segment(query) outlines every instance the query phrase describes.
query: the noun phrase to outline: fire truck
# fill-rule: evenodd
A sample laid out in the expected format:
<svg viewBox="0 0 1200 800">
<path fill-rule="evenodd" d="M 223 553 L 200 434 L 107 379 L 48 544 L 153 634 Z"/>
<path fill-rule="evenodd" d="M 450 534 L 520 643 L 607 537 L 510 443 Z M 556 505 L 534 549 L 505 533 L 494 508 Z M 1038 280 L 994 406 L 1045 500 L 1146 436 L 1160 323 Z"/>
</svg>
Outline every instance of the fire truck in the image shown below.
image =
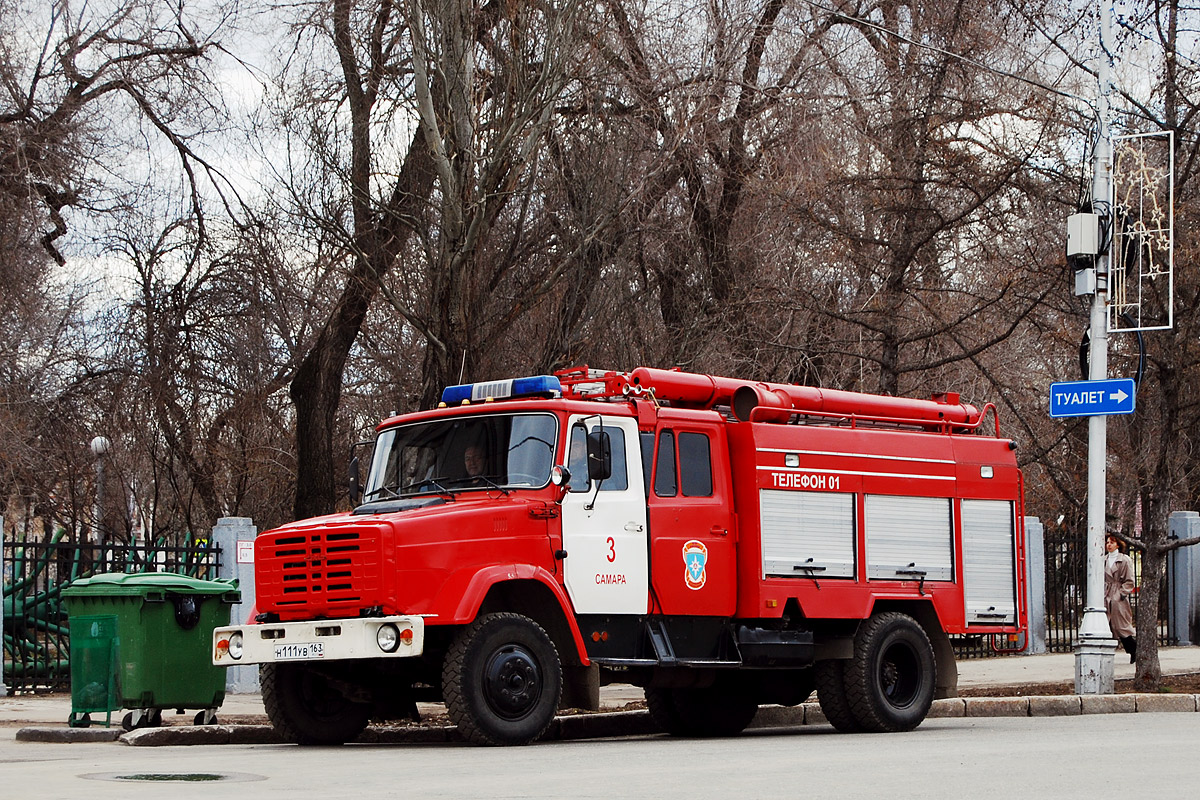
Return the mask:
<svg viewBox="0 0 1200 800">
<path fill-rule="evenodd" d="M 378 426 L 368 475 L 352 511 L 290 523 L 255 540 L 256 622 L 216 629 L 212 661 L 223 666 L 259 664 L 265 709 L 279 733 L 301 744 L 341 743 L 356 738 L 370 721 L 412 717 L 418 701 L 443 701 L 462 737 L 479 744 L 520 745 L 540 738 L 560 708 L 599 709 L 599 686 L 613 681 L 644 687 L 649 713 L 667 733 L 684 736 L 732 736 L 747 726 L 761 704 L 801 704 L 815 691 L 826 719 L 843 732 L 906 731 L 922 723 L 934 699 L 957 693 L 953 636 L 1017 641 L 1026 628 L 1021 474 L 990 404 L 978 409 L 949 392 L 924 400 L 743 380 L 644 367 L 625 373 L 580 368 L 550 375 L 448 387 L 438 408 L 389 418 Z"/>
</svg>

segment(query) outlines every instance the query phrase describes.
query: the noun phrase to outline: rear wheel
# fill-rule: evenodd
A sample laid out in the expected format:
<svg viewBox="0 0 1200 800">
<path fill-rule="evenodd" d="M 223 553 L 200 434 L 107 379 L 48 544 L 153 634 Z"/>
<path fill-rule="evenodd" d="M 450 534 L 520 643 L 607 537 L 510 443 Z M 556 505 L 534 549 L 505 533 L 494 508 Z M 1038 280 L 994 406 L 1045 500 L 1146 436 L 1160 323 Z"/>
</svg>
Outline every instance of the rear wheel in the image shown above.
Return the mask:
<svg viewBox="0 0 1200 800">
<path fill-rule="evenodd" d="M 674 703 L 673 690 L 648 686 L 645 690 L 648 711 L 651 718 L 660 730 L 673 736 L 683 736 L 687 734 L 687 729 Z"/>
<path fill-rule="evenodd" d="M 814 674 L 819 705 L 827 720 L 839 731 L 845 733 L 861 732 L 862 727 L 851 710 L 846 694 L 844 682 L 844 666 L 847 662 L 836 660 L 818 661 L 814 668 Z"/>
<path fill-rule="evenodd" d="M 846 664 L 844 674 L 845 693 L 852 713 L 863 730 L 874 732 L 906 731 L 917 727 L 927 715 L 934 695 L 936 672 L 935 659 L 930 641 L 921 626 L 912 618 L 902 613 L 890 612 L 873 616 L 862 625 L 855 637 L 854 658 Z"/>
<path fill-rule="evenodd" d="M 341 744 L 354 739 L 365 729 L 369 718 L 370 706 L 365 703 L 354 702 L 347 695 L 344 683 L 307 665 L 278 663 L 262 665 L 260 673 L 263 701 L 268 715 L 274 727 L 288 740 L 305 745 Z"/>
<path fill-rule="evenodd" d="M 443 693 L 449 714 L 463 737 L 474 743 L 492 745 L 519 745 L 534 741 L 546 732 L 557 710 L 562 690 L 562 672 L 556 648 L 546 632 L 533 620 L 514 613 L 498 613 L 482 616 L 459 633 L 447 653 L 443 670 Z"/>
<path fill-rule="evenodd" d="M 646 695 L 651 717 L 665 731 L 674 736 L 686 736 L 706 738 L 737 735 L 751 723 L 758 709 L 756 702 L 747 694 L 735 688 L 715 686 L 698 689 L 646 689 Z"/>
</svg>

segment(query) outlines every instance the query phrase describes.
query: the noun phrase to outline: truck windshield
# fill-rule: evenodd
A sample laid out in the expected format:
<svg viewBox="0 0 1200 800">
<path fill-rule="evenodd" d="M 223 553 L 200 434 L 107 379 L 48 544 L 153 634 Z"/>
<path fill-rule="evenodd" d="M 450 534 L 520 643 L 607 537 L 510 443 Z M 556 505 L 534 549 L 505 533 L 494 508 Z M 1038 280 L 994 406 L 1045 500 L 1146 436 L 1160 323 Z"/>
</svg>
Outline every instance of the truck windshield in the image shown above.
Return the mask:
<svg viewBox="0 0 1200 800">
<path fill-rule="evenodd" d="M 554 458 L 558 427 L 557 419 L 552 414 L 509 414 L 457 418 L 399 426 L 382 431 L 377 439 L 370 471 L 365 488 L 364 500 L 368 502 L 395 497 L 476 489 L 540 488 L 548 484 Z"/>
</svg>

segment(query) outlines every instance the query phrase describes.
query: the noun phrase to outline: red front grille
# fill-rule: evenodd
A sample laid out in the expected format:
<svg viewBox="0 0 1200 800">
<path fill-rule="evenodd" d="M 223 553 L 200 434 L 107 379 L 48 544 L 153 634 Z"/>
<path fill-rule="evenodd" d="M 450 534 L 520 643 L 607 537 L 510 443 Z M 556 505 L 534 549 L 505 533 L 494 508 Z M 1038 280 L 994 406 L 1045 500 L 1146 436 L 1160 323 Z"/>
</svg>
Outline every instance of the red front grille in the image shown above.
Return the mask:
<svg viewBox="0 0 1200 800">
<path fill-rule="evenodd" d="M 381 554 L 380 531 L 367 527 L 352 528 L 324 527 L 285 530 L 260 536 L 256 542 L 256 593 L 259 612 L 276 612 L 283 618 L 357 614 L 359 610 L 380 604 Z"/>
</svg>

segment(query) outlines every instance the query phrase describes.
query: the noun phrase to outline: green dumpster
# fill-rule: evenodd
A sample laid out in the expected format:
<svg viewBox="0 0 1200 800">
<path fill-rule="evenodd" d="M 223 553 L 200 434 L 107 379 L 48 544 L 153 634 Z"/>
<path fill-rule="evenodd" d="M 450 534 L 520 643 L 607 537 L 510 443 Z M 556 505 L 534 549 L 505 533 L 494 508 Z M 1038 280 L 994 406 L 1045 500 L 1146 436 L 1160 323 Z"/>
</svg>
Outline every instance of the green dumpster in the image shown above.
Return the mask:
<svg viewBox="0 0 1200 800">
<path fill-rule="evenodd" d="M 72 635 L 72 725 L 85 724 L 78 715 L 107 709 L 94 706 L 105 704 L 131 710 L 122 721 L 126 729 L 159 725 L 162 709 L 199 709 L 196 724 L 215 723 L 215 712 L 225 698 L 226 670 L 211 664 L 212 629 L 230 623 L 230 605 L 241 601 L 236 581 L 208 581 L 170 573 L 107 573 L 76 581 L 63 593 Z M 101 657 L 81 658 L 76 673 L 75 645 L 76 619 L 91 632 L 94 621 L 105 617 L 115 619 L 115 635 L 112 650 L 117 669 L 110 671 L 106 694 L 96 684 L 102 682 L 104 670 L 95 666 Z M 106 703 L 89 702 L 104 695 Z M 102 626 L 96 628 L 97 637 L 104 637 Z"/>
</svg>

